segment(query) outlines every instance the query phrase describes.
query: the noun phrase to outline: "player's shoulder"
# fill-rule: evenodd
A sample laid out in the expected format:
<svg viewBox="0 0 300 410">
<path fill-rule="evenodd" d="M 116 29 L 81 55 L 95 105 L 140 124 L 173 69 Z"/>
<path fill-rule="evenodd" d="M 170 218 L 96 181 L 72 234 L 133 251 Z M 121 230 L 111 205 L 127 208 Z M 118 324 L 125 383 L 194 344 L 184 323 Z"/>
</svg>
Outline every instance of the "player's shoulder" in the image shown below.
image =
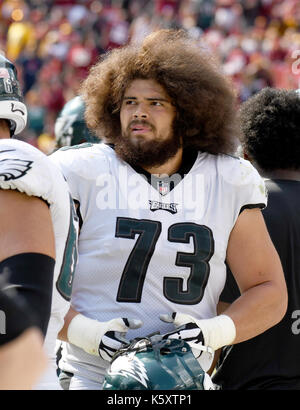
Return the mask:
<svg viewBox="0 0 300 410">
<path fill-rule="evenodd" d="M 63 147 L 50 155 L 50 159 L 55 163 L 65 172 L 71 172 L 89 178 L 96 172 L 97 173 L 102 172 L 108 169 L 110 163 L 116 156 L 113 149 L 105 143 L 84 143 L 79 145 Z"/>
<path fill-rule="evenodd" d="M 203 173 L 204 179 L 207 174 L 207 180 L 210 184 L 214 184 L 215 189 L 219 191 L 221 196 L 225 194 L 226 198 L 231 198 L 232 204 L 236 203 L 235 208 L 237 212 L 245 208 L 259 208 L 263 209 L 267 203 L 267 190 L 263 179 L 253 165 L 246 159 L 226 154 L 221 154 L 215 155 L 202 152 L 198 158 L 199 162 L 199 171 Z"/>
<path fill-rule="evenodd" d="M 0 141 L 0 189 L 15 189 L 28 195 L 39 196 L 51 203 L 51 198 L 53 194 L 55 186 L 60 186 L 65 183 L 60 171 L 49 159 L 44 153 L 30 144 L 16 139 L 4 139 Z"/>
<path fill-rule="evenodd" d="M 3 157 L 8 157 L 10 158 L 22 156 L 33 159 L 44 157 L 46 157 L 46 155 L 32 145 L 26 142 L 20 140 L 14 139 L 0 139 L 0 146 L 1 162 L 6 158 Z M 3 164 L 3 162 L 0 163 Z"/>
<path fill-rule="evenodd" d="M 29 173 L 45 174 L 46 175 L 50 168 L 54 173 L 59 171 L 58 170 L 43 152 L 26 142 L 14 139 L 2 139 L 0 142 L 0 167 L 1 179 L 5 181 L 21 178 Z"/>
<path fill-rule="evenodd" d="M 226 154 L 222 154 L 217 156 L 217 168 L 219 173 L 224 181 L 229 184 L 238 186 L 252 184 L 254 183 L 263 184 L 263 180 L 251 162 L 241 157 Z"/>
<path fill-rule="evenodd" d="M 109 156 L 111 149 L 107 144 L 103 143 L 94 143 L 86 142 L 81 144 L 70 146 L 65 146 L 52 153 L 50 157 L 60 157 L 68 159 L 76 158 L 74 159 L 78 160 L 79 158 L 86 159 L 93 158 L 96 156 L 103 156 L 101 157 Z"/>
</svg>

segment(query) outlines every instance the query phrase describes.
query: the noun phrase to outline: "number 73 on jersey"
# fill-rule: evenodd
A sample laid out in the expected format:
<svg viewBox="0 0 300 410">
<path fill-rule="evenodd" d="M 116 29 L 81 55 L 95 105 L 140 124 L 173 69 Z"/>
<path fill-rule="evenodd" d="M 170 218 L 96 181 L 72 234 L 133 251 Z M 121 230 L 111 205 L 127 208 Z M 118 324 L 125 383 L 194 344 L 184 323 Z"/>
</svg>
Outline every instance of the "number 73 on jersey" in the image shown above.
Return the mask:
<svg viewBox="0 0 300 410">
<path fill-rule="evenodd" d="M 205 288 L 209 277 L 210 269 L 209 262 L 214 252 L 214 241 L 212 231 L 207 226 L 189 222 L 175 223 L 169 227 L 166 241 L 177 243 L 191 243 L 193 240 L 194 252 L 177 252 L 176 257 L 175 266 L 190 267 L 190 273 L 187 283 L 187 289 L 183 291 L 183 278 L 171 277 L 163 277 L 163 292 L 165 297 L 172 302 L 179 304 L 197 304 L 202 300 Z M 135 240 L 135 243 L 126 263 L 122 273 L 117 295 L 117 302 L 128 302 L 139 303 L 141 300 L 143 288 L 147 273 L 148 267 L 154 252 L 158 240 L 162 231 L 162 224 L 160 221 L 117 217 L 115 236 L 121 238 Z"/>
</svg>

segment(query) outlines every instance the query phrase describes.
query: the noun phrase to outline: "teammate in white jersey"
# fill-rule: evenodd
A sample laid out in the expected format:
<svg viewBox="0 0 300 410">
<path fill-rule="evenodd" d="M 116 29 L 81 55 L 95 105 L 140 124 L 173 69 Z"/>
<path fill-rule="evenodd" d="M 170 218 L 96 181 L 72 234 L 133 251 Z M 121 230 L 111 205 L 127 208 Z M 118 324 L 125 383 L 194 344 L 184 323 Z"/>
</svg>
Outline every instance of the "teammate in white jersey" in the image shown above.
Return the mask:
<svg viewBox="0 0 300 410">
<path fill-rule="evenodd" d="M 12 260 L 11 255 L 22 252 L 32 252 L 36 253 L 43 252 L 46 270 L 43 274 L 53 276 L 54 252 L 51 217 L 45 203 L 38 198 L 25 196 L 23 193 L 0 190 L 1 214 L 0 221 L 0 241 L 2 245 L 0 253 L 0 366 L 0 390 L 31 389 L 45 370 L 47 365 L 47 361 L 43 346 L 42 323 L 49 320 L 49 316 L 44 309 L 35 317 L 30 308 L 32 297 L 44 293 L 42 288 L 37 288 L 34 293 L 24 286 L 18 286 L 17 292 L 14 288 L 14 284 L 10 283 L 13 266 L 3 269 L 3 265 Z M 17 72 L 13 64 L 2 55 L 0 56 L 0 139 L 7 139 L 16 134 L 20 134 L 26 126 L 27 118 L 27 111 L 17 77 Z M 24 272 L 23 266 L 19 272 L 14 272 L 14 281 L 16 284 Z M 44 306 L 50 306 L 51 301 L 44 300 Z M 6 164 L 4 159 L 1 159 L 0 168 Z M 1 174 L 1 178 L 6 178 L 6 175 Z"/>
<path fill-rule="evenodd" d="M 60 166 L 69 186 L 81 221 L 79 240 L 79 262 L 76 269 L 70 310 L 60 337 L 67 342 L 60 364 L 61 369 L 73 375 L 69 389 L 101 389 L 109 361 L 124 341 L 159 331 L 165 338 L 181 338 L 200 347 L 204 344 L 213 350 L 253 337 L 278 322 L 285 312 L 287 297 L 281 264 L 268 234 L 260 210 L 267 204 L 264 182 L 249 162 L 227 155 L 234 149 L 235 99 L 231 88 L 217 66 L 182 32 L 163 30 L 148 36 L 139 48 L 129 46 L 115 50 L 93 67 L 81 90 L 86 106 L 85 118 L 89 127 L 100 136 L 105 135 L 110 144 L 83 144 L 75 148 L 63 148 L 50 157 Z M 229 264 L 243 294 L 220 316 L 216 316 L 216 307 L 226 276 L 225 261 Z M 210 363 L 207 353 L 194 349 L 200 364 L 207 371 Z"/>
<path fill-rule="evenodd" d="M 1 207 L 2 216 L 1 221 L 1 227 L 8 237 L 5 241 L 6 245 L 0 253 L 0 272 L 8 276 L 7 281 L 27 294 L 29 308 L 36 317 L 35 323 L 40 327 L 45 336 L 44 347 L 50 361 L 49 369 L 35 389 L 58 389 L 59 385 L 56 375 L 55 346 L 57 335 L 63 324 L 64 317 L 69 308 L 69 302 L 72 288 L 73 274 L 77 258 L 77 219 L 73 203 L 66 183 L 59 169 L 42 153 L 31 145 L 21 141 L 12 139 L 2 139 L 0 143 L 0 194 L 6 198 L 9 189 L 9 198 L 5 200 L 11 205 L 12 211 L 16 201 L 22 196 L 24 205 L 28 210 L 26 214 L 21 214 L 17 219 Z M 44 206 L 44 213 L 39 212 L 39 201 Z M 18 240 L 11 241 L 15 231 L 18 235 Z M 22 229 L 22 219 L 26 219 L 26 229 Z M 36 208 L 38 213 L 39 219 L 33 214 Z M 53 237 L 51 248 L 47 241 Z M 35 198 L 35 201 L 29 201 L 28 197 Z M 29 212 L 31 205 L 34 211 Z M 47 224 L 47 217 L 50 223 Z"/>
<path fill-rule="evenodd" d="M 1 370 L 0 389 L 21 389 L 28 388 L 55 389 L 60 388 L 56 375 L 55 360 L 55 343 L 58 332 L 62 326 L 64 316 L 68 308 L 77 253 L 77 220 L 68 187 L 60 172 L 47 157 L 34 147 L 21 141 L 8 139 L 14 135 L 20 134 L 26 126 L 27 111 L 17 77 L 17 73 L 13 64 L 1 55 L 0 60 L 0 196 L 1 203 L 0 234 L 1 245 L 0 258 L 0 363 Z M 46 365 L 46 357 L 48 369 L 40 383 L 36 385 L 37 379 Z"/>
</svg>

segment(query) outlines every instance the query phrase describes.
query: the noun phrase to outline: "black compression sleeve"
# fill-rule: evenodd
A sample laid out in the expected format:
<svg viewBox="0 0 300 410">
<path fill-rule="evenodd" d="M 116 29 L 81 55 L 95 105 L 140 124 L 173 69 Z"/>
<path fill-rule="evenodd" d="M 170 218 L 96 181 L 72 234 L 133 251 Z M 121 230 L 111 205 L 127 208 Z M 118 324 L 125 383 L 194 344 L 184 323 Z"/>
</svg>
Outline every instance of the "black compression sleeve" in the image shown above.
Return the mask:
<svg viewBox="0 0 300 410">
<path fill-rule="evenodd" d="M 0 263 L 0 276 L 4 274 L 5 279 L 10 288 L 14 288 L 16 292 L 16 296 L 22 297 L 30 311 L 32 311 L 32 319 L 35 325 L 40 328 L 45 336 L 50 316 L 51 308 L 53 285 L 53 276 L 55 263 L 54 259 L 46 255 L 35 253 L 25 253 L 12 256 L 6 259 Z M 5 291 L 5 288 L 1 291 Z"/>
<path fill-rule="evenodd" d="M 35 323 L 34 316 L 29 310 L 23 298 L 17 295 L 15 289 L 8 289 L 4 291 L 0 291 L 0 346 L 11 341 L 20 335 L 24 331 L 29 328 L 36 325 Z"/>
</svg>

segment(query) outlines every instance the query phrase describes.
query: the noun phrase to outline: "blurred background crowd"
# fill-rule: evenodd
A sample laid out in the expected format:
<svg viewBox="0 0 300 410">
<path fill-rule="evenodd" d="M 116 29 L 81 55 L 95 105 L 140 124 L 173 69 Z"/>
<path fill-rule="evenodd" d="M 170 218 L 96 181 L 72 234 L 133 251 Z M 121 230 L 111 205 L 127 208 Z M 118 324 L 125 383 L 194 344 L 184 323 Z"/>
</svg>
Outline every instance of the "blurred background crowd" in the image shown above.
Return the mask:
<svg viewBox="0 0 300 410">
<path fill-rule="evenodd" d="M 129 42 L 139 42 L 149 33 L 158 28 L 185 28 L 193 37 L 217 56 L 221 62 L 226 73 L 232 78 L 241 102 L 265 86 L 292 89 L 300 87 L 300 0 L 110 0 L 0 0 L 0 49 L 16 65 L 29 113 L 28 127 L 21 137 L 46 152 L 51 151 L 54 140 L 54 125 L 56 117 L 66 102 L 77 95 L 79 84 L 87 74 L 89 69 L 106 50 L 124 45 Z"/>
</svg>

